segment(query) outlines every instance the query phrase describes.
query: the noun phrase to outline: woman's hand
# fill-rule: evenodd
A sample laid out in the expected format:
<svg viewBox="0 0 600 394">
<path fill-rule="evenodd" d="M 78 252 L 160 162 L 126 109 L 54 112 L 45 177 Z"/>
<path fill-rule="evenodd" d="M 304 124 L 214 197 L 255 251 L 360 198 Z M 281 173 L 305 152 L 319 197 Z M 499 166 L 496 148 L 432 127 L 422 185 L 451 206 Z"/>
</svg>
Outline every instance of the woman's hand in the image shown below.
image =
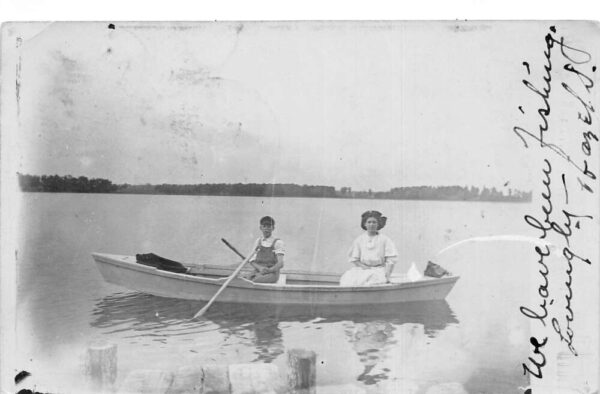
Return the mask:
<svg viewBox="0 0 600 394">
<path fill-rule="evenodd" d="M 387 260 L 385 263 L 385 276 L 387 280 L 387 283 L 391 283 L 390 278 L 394 268 L 395 262 L 390 260 Z"/>
</svg>

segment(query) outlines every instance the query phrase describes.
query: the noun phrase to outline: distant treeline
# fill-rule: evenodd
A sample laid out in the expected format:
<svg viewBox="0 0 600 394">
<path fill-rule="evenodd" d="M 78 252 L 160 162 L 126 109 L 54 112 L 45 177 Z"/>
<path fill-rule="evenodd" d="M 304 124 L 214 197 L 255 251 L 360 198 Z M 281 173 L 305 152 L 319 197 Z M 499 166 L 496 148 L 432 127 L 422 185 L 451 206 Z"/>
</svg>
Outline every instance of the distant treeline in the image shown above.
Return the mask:
<svg viewBox="0 0 600 394">
<path fill-rule="evenodd" d="M 399 187 L 383 192 L 370 190 L 366 191 L 354 191 L 349 187 L 343 187 L 338 190 L 331 186 L 322 186 L 287 184 L 243 184 L 239 183 L 233 184 L 218 183 L 214 184 L 193 184 L 181 185 L 175 184 L 145 185 L 114 184 L 107 179 L 52 175 L 42 175 L 42 176 L 18 174 L 21 191 L 31 192 L 109 193 L 138 194 L 204 195 L 223 196 L 293 197 L 348 198 L 369 199 L 425 200 L 484 201 L 495 201 L 526 202 L 531 201 L 532 193 L 509 189 L 506 194 L 494 188 L 484 188 L 460 186 L 431 186 Z"/>
<path fill-rule="evenodd" d="M 75 177 L 69 175 L 65 176 L 53 175 L 42 175 L 42 176 L 18 174 L 19 178 L 19 184 L 22 191 L 31 192 L 61 192 L 84 193 L 112 193 L 117 191 L 120 187 L 108 180 L 100 178 L 93 178 L 89 179 L 85 176 Z"/>
</svg>

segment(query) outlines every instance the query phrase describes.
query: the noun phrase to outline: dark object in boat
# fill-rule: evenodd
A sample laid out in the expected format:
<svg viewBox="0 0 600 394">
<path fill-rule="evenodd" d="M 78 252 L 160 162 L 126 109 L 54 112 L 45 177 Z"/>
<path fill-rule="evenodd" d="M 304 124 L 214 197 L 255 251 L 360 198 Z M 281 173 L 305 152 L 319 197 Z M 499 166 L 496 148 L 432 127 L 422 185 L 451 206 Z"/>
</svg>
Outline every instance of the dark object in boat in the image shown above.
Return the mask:
<svg viewBox="0 0 600 394">
<path fill-rule="evenodd" d="M 157 269 L 176 273 L 186 273 L 188 270 L 188 268 L 178 262 L 167 259 L 152 253 L 146 254 L 136 254 L 136 262 L 140 264 L 156 267 Z"/>
<path fill-rule="evenodd" d="M 428 263 L 424 273 L 425 276 L 440 278 L 444 276 L 450 276 L 451 274 L 450 272 L 446 270 L 442 267 L 441 266 L 430 261 L 428 261 Z"/>
</svg>

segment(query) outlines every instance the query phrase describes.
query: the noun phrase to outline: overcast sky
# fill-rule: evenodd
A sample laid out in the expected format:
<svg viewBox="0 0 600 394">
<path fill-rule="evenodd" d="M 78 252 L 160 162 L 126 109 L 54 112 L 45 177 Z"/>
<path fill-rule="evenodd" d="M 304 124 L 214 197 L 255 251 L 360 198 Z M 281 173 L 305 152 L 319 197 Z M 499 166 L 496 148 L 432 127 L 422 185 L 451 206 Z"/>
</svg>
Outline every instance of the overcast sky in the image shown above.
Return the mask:
<svg viewBox="0 0 600 394">
<path fill-rule="evenodd" d="M 272 23 L 186 23 L 180 24 L 116 23 L 113 30 L 104 23 L 41 24 L 22 31 L 18 171 L 33 174 L 66 174 L 108 178 L 117 183 L 156 183 L 263 182 L 317 184 L 379 190 L 408 185 L 504 185 L 529 191 L 532 176 L 527 169 L 525 151 L 511 130 L 521 115 L 516 107 L 523 104 L 524 59 L 542 65 L 546 23 L 417 22 L 399 23 Z"/>
</svg>

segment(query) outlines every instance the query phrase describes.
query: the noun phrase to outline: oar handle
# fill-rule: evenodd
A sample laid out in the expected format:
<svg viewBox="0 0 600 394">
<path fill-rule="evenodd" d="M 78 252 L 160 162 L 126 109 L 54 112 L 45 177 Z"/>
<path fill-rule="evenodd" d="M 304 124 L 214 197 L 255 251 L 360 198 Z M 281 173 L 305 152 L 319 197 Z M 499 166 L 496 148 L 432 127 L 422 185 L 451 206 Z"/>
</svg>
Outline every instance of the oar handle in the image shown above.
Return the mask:
<svg viewBox="0 0 600 394">
<path fill-rule="evenodd" d="M 243 259 L 245 259 L 245 256 L 244 256 L 234 247 L 226 240 L 223 238 L 221 238 L 221 241 L 224 243 L 231 249 L 239 256 Z"/>
</svg>

